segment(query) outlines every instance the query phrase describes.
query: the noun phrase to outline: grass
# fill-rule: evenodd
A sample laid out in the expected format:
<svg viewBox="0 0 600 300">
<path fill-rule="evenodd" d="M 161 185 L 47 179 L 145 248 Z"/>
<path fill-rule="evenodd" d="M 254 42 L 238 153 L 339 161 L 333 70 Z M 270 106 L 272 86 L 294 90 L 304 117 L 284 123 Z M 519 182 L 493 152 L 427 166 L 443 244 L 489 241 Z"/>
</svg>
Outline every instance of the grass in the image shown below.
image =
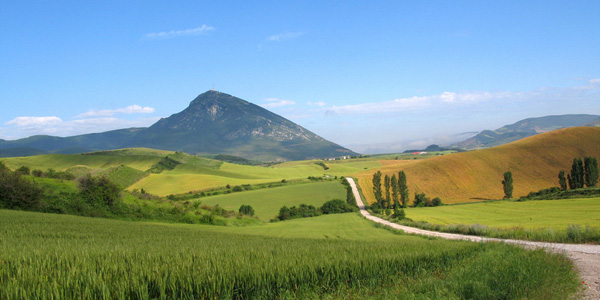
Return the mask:
<svg viewBox="0 0 600 300">
<path fill-rule="evenodd" d="M 428 208 L 410 208 L 405 210 L 408 219 L 398 220 L 383 216 L 381 217 L 400 224 L 430 230 L 507 239 L 514 239 L 549 242 L 570 243 L 600 243 L 600 198 L 584 198 L 580 199 L 550 200 L 509 201 L 494 201 L 444 206 Z"/>
<path fill-rule="evenodd" d="M 523 202 L 513 201 L 490 201 L 490 202 L 443 206 L 427 208 L 412 208 L 405 210 L 407 217 L 415 221 L 423 221 L 428 223 L 445 225 L 454 224 L 478 224 L 500 228 L 509 228 L 518 227 L 528 229 L 551 228 L 565 228 L 571 224 L 576 224 L 600 228 L 600 198 L 584 198 L 580 199 L 554 200 L 549 201 L 541 200 L 532 200 Z"/>
<path fill-rule="evenodd" d="M 428 159 L 408 161 L 402 160 L 381 160 L 383 167 L 351 175 L 357 177 L 369 204 L 374 202 L 371 182 L 373 173 L 379 170 L 385 175 L 397 174 L 401 170 L 405 171 L 411 196 L 416 192 L 425 193 L 430 197 L 440 197 L 446 204 L 469 202 L 486 199 L 503 199 L 502 174 L 507 171 L 511 171 L 514 179 L 514 196 L 518 197 L 542 189 L 558 185 L 557 175 L 560 170 L 570 171 L 573 158 L 589 156 L 600 157 L 600 128 L 588 127 L 579 127 L 558 130 L 534 136 L 505 145 L 482 150 L 451 154 Z"/>
<path fill-rule="evenodd" d="M 564 256 L 537 251 L 531 251 L 500 244 L 479 244 L 460 241 L 430 240 L 413 236 L 395 235 L 387 231 L 371 228 L 374 237 L 346 239 L 356 233 L 370 233 L 365 226 L 371 224 L 356 215 L 328 216 L 294 221 L 297 225 L 311 227 L 307 223 L 316 222 L 311 233 L 295 231 L 284 222 L 256 227 L 251 235 L 208 226 L 150 224 L 47 214 L 0 210 L 0 299 L 289 299 L 515 299 L 561 299 L 577 290 L 579 285 L 573 266 Z M 290 237 L 275 237 L 275 230 L 269 229 L 260 236 L 261 229 L 272 227 L 290 231 Z M 332 239 L 317 232 L 322 225 L 324 231 L 341 237 Z"/>
<path fill-rule="evenodd" d="M 279 187 L 275 188 L 241 192 L 202 198 L 199 199 L 203 204 L 212 205 L 218 204 L 225 209 L 237 211 L 242 204 L 251 205 L 255 210 L 255 215 L 264 220 L 268 220 L 274 218 L 277 214 L 282 206 L 297 206 L 300 204 L 307 204 L 319 207 L 328 200 L 337 199 L 345 199 L 346 195 L 345 187 L 338 181 L 328 181 L 322 182 L 292 185 Z"/>
</svg>

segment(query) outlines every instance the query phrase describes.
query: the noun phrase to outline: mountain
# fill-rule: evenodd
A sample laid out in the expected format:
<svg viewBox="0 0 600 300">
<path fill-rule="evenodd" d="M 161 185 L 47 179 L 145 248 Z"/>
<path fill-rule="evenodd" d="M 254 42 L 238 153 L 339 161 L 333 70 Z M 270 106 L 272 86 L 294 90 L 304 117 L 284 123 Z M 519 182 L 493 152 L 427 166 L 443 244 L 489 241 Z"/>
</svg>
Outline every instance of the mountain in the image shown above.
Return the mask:
<svg viewBox="0 0 600 300">
<path fill-rule="evenodd" d="M 470 150 L 475 149 L 487 148 L 505 144 L 538 134 L 558 129 L 571 127 L 584 126 L 596 126 L 600 121 L 600 115 L 572 114 L 569 115 L 548 116 L 536 118 L 528 118 L 495 130 L 485 130 L 474 136 L 464 141 L 452 145 L 452 147 Z"/>
<path fill-rule="evenodd" d="M 132 147 L 141 147 L 184 152 L 192 154 L 227 154 L 255 160 L 269 161 L 298 160 L 333 157 L 357 154 L 350 150 L 328 141 L 306 129 L 280 116 L 252 103 L 221 92 L 210 90 L 195 98 L 186 109 L 167 118 L 163 118 L 148 128 L 133 128 L 69 137 L 36 136 L 14 141 L 0 141 L 1 156 L 14 153 L 11 148 L 28 149 L 28 153 L 36 151 L 51 153 L 77 153 L 78 149 L 84 152 Z"/>
</svg>

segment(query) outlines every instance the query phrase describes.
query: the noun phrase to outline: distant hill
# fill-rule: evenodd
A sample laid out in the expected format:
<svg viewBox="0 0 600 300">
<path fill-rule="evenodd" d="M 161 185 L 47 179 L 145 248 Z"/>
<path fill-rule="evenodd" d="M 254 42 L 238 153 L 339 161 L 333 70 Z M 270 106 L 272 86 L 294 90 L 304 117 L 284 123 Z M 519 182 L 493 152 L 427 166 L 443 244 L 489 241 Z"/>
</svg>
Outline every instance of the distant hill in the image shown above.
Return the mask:
<svg viewBox="0 0 600 300">
<path fill-rule="evenodd" d="M 491 148 L 439 156 L 431 159 L 403 161 L 390 161 L 378 170 L 391 176 L 401 170 L 405 171 L 412 200 L 414 193 L 425 193 L 430 197 L 440 197 L 444 203 L 456 203 L 476 201 L 488 199 L 499 199 L 503 197 L 502 181 L 504 172 L 511 171 L 514 179 L 514 196 L 518 197 L 542 189 L 558 185 L 557 175 L 560 170 L 570 171 L 573 158 L 589 156 L 600 158 L 600 127 L 576 127 L 557 130 L 533 136 L 508 144 Z M 376 170 L 370 170 L 356 176 L 367 198 L 373 203 L 372 182 L 372 175 Z"/>
<path fill-rule="evenodd" d="M 0 140 L 1 156 L 9 156 L 45 153 L 74 153 L 135 147 L 143 147 L 174 151 L 181 151 L 192 154 L 227 154 L 254 160 L 267 161 L 296 160 L 333 157 L 357 154 L 350 150 L 333 143 L 284 118 L 250 102 L 216 91 L 207 91 L 194 99 L 186 109 L 167 118 L 163 118 L 148 128 L 132 128 L 68 137 L 34 136 L 14 141 Z M 20 153 L 15 148 L 28 149 Z"/>
<path fill-rule="evenodd" d="M 600 115 L 572 114 L 568 115 L 548 116 L 536 118 L 529 118 L 495 130 L 485 130 L 481 132 L 473 137 L 453 145 L 451 147 L 469 150 L 474 149 L 488 148 L 505 144 L 538 134 L 558 129 L 571 127 L 584 126 L 599 126 L 600 122 Z"/>
</svg>

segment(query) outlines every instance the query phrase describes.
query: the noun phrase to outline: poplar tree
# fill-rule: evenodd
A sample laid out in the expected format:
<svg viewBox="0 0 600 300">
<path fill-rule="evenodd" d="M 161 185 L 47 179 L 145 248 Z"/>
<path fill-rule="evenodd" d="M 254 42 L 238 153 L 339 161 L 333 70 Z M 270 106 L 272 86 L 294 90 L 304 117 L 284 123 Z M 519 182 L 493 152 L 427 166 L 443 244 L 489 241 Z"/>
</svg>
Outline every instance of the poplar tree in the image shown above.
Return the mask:
<svg viewBox="0 0 600 300">
<path fill-rule="evenodd" d="M 570 185 L 569 183 L 571 189 L 576 189 L 585 187 L 584 186 L 584 170 L 583 161 L 579 158 L 575 158 L 572 165 L 570 177 L 571 179 Z"/>
<path fill-rule="evenodd" d="M 403 209 L 404 208 L 406 208 L 409 200 L 409 193 L 407 185 L 407 179 L 405 174 L 403 170 L 398 173 L 398 187 L 400 194 Z"/>
<path fill-rule="evenodd" d="M 565 171 L 563 170 L 561 170 L 558 175 L 559 181 L 559 183 L 561 190 L 567 190 L 567 181 L 565 177 Z"/>
<path fill-rule="evenodd" d="M 377 172 L 373 174 L 373 181 L 372 179 L 373 185 L 373 189 L 374 195 L 378 204 L 381 205 L 382 200 L 381 181 L 381 175 L 382 175 L 380 171 L 377 171 Z"/>
<path fill-rule="evenodd" d="M 398 206 L 399 196 L 398 182 L 395 174 L 393 174 L 390 180 L 391 180 L 392 194 L 392 198 L 394 207 Z"/>
<path fill-rule="evenodd" d="M 509 171 L 508 171 L 504 173 L 504 180 L 502 181 L 504 193 L 505 194 L 504 198 L 506 199 L 510 199 L 512 198 L 513 188 L 513 182 L 512 173 Z"/>
<path fill-rule="evenodd" d="M 585 164 L 584 169 L 584 178 L 585 184 L 587 187 L 591 187 L 595 186 L 598 182 L 599 174 L 597 159 L 594 157 L 585 157 L 584 160 Z"/>
<path fill-rule="evenodd" d="M 390 177 L 386 174 L 384 178 L 385 196 L 385 200 L 384 204 L 386 208 L 390 208 L 391 207 L 390 202 Z"/>
</svg>

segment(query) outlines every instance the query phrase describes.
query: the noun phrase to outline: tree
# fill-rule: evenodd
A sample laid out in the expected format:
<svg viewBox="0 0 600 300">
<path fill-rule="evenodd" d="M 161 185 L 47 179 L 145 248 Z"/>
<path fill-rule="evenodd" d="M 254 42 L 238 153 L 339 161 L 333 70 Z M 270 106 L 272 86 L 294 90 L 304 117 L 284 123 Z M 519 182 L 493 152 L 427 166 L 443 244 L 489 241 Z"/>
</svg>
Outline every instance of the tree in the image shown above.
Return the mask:
<svg viewBox="0 0 600 300">
<path fill-rule="evenodd" d="M 380 171 L 376 171 L 378 172 L 374 173 L 372 183 L 373 181 L 373 189 L 374 195 L 378 204 L 382 205 L 382 200 L 381 181 L 381 175 L 382 175 Z"/>
<path fill-rule="evenodd" d="M 506 199 L 510 199 L 512 198 L 513 190 L 513 180 L 512 173 L 509 171 L 508 171 L 504 173 L 504 180 L 502 181 L 504 193 L 505 196 L 503 197 Z"/>
<path fill-rule="evenodd" d="M 395 174 L 393 174 L 390 180 L 391 181 L 392 197 L 393 206 L 396 207 L 398 204 L 399 199 L 399 195 L 398 182 Z"/>
<path fill-rule="evenodd" d="M 250 216 L 254 216 L 255 212 L 253 208 L 249 205 L 241 205 L 239 209 L 239 213 L 242 214 Z"/>
<path fill-rule="evenodd" d="M 558 175 L 559 181 L 559 183 L 561 190 L 567 190 L 567 181 L 565 177 L 565 171 L 563 170 L 561 170 Z"/>
<path fill-rule="evenodd" d="M 323 214 L 330 214 L 343 213 L 356 211 L 356 207 L 350 205 L 344 201 L 339 199 L 336 199 L 325 202 L 320 209 Z"/>
<path fill-rule="evenodd" d="M 428 200 L 425 193 L 421 193 L 421 194 L 415 192 L 415 196 L 413 204 L 413 207 L 422 207 L 426 206 Z"/>
<path fill-rule="evenodd" d="M 570 181 L 569 185 L 571 189 L 576 189 L 585 187 L 584 186 L 584 167 L 581 158 L 575 158 L 572 165 L 570 177 Z"/>
<path fill-rule="evenodd" d="M 399 190 L 403 208 L 406 208 L 408 203 L 409 193 L 407 185 L 407 179 L 405 174 L 403 170 L 398 173 L 398 188 Z"/>
<path fill-rule="evenodd" d="M 86 200 L 87 203 L 93 206 L 100 207 L 105 206 L 111 208 L 115 208 L 120 202 L 120 188 L 105 177 L 93 177 L 88 174 L 88 175 L 79 179 L 79 188 L 81 197 Z"/>
<path fill-rule="evenodd" d="M 385 196 L 386 194 L 385 201 L 385 206 L 386 208 L 390 208 L 391 207 L 390 202 L 391 201 L 390 196 L 390 177 L 386 174 L 384 178 Z"/>
<path fill-rule="evenodd" d="M 595 186 L 598 182 L 599 177 L 599 173 L 597 159 L 594 157 L 585 157 L 584 160 L 585 164 L 584 169 L 584 178 L 585 184 L 587 187 L 591 187 Z"/>
<path fill-rule="evenodd" d="M 20 172 L 12 172 L 0 161 L 0 208 L 33 210 L 39 207 L 43 190 L 33 182 L 22 177 Z"/>
</svg>

